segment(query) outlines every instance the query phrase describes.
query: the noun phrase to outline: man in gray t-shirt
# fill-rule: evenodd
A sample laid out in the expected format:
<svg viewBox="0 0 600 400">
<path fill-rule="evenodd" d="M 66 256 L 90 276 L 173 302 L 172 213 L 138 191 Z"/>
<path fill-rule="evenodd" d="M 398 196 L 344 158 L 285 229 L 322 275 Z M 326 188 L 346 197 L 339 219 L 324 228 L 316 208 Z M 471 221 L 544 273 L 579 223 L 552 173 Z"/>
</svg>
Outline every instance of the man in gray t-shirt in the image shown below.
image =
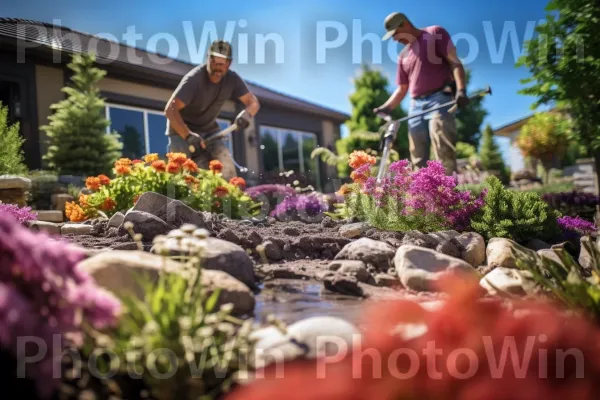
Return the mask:
<svg viewBox="0 0 600 400">
<path fill-rule="evenodd" d="M 204 149 L 203 137 L 217 133 L 220 129 L 216 120 L 226 100 L 239 100 L 247 107 L 237 115 L 234 122 L 240 131 L 249 126 L 249 119 L 255 116 L 260 107 L 256 96 L 250 92 L 244 80 L 235 72 L 229 69 L 231 64 L 232 56 L 231 44 L 222 40 L 213 42 L 208 53 L 206 64 L 197 66 L 185 75 L 171 97 L 165 109 L 165 114 L 168 120 L 166 133 L 169 138 L 169 152 L 183 152 L 193 159 L 200 168 L 207 169 L 211 160 L 219 160 L 223 165 L 222 173 L 224 178 L 229 180 L 236 175 L 235 166 L 227 147 L 221 139 L 206 144 Z M 191 144 L 195 149 L 193 155 L 189 149 Z"/>
</svg>

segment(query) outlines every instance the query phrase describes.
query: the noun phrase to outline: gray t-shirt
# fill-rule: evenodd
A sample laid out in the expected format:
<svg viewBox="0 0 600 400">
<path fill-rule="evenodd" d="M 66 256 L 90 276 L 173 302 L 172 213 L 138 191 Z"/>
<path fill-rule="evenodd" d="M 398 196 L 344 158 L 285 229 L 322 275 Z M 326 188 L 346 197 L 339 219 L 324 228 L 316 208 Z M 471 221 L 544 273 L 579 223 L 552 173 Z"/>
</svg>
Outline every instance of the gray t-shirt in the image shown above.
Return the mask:
<svg viewBox="0 0 600 400">
<path fill-rule="evenodd" d="M 250 91 L 244 81 L 236 72 L 229 70 L 219 83 L 213 83 L 209 78 L 206 63 L 196 67 L 187 73 L 183 78 L 173 94 L 187 105 L 180 112 L 183 119 L 190 130 L 201 135 L 217 133 L 220 129 L 216 120 L 226 100 L 236 100 Z M 166 135 L 178 135 L 167 120 Z"/>
</svg>

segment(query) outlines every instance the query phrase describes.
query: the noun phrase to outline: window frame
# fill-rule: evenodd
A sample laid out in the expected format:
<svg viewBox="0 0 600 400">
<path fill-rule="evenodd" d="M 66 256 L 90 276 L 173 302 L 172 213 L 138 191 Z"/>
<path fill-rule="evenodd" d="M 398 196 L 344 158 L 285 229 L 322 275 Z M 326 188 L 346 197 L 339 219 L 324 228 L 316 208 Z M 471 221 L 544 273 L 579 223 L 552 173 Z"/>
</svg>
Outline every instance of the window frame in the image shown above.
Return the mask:
<svg viewBox="0 0 600 400">
<path fill-rule="evenodd" d="M 142 107 L 138 107 L 105 101 L 105 118 L 111 122 L 106 129 L 106 133 L 110 134 L 112 122 L 110 118 L 110 107 L 124 110 L 140 112 L 143 116 L 144 133 L 143 131 L 145 153 L 150 155 L 150 138 L 149 131 L 148 114 L 159 115 L 165 117 L 165 130 L 167 120 L 164 112 Z M 215 119 L 217 123 L 221 122 L 226 123 L 229 127 L 232 123 L 230 119 L 220 118 Z M 233 155 L 233 139 L 230 135 L 228 142 L 228 148 Z"/>
<path fill-rule="evenodd" d="M 313 132 L 287 128 L 271 125 L 261 124 L 259 127 L 259 142 L 258 149 L 262 152 L 262 136 L 265 130 L 269 130 L 275 133 L 277 143 L 278 155 L 277 153 L 279 171 L 283 172 L 283 166 L 282 141 L 284 134 L 289 133 L 293 134 L 297 138 L 298 146 L 298 158 L 300 162 L 300 173 L 305 174 L 305 164 L 303 144 L 304 136 L 311 136 L 314 140 L 318 148 L 318 141 L 319 137 L 318 133 Z M 321 184 L 321 173 L 319 161 L 316 159 L 316 181 L 317 189 L 320 190 Z M 261 168 L 264 168 L 262 161 L 262 153 L 261 155 Z"/>
</svg>

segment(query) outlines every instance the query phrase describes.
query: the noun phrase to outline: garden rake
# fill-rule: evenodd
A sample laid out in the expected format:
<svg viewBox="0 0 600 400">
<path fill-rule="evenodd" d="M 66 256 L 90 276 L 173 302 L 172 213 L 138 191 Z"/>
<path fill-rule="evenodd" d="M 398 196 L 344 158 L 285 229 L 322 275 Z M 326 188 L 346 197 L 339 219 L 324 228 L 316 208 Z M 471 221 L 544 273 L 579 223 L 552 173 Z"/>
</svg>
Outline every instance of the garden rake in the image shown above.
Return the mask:
<svg viewBox="0 0 600 400">
<path fill-rule="evenodd" d="M 410 119 L 424 115 L 452 105 L 452 106 L 448 111 L 453 114 L 457 109 L 456 99 L 448 102 L 399 119 L 393 120 L 389 114 L 381 112 L 375 114 L 385 120 L 387 126 L 384 125 L 384 131 L 380 140 L 380 150 L 383 150 L 377 177 L 378 184 L 386 174 L 389 163 L 390 152 L 397 136 L 398 129 L 401 123 Z M 491 87 L 488 86 L 486 89 L 469 96 L 469 99 L 487 95 L 492 93 Z M 452 148 L 456 151 L 455 147 L 447 137 L 442 134 L 442 139 Z M 435 157 L 439 159 L 437 152 L 436 151 Z M 434 152 L 436 147 L 434 146 Z"/>
<path fill-rule="evenodd" d="M 232 132 L 238 129 L 237 123 L 233 123 L 233 124 L 219 132 L 216 133 L 204 139 L 201 146 L 205 150 L 207 142 L 208 143 L 224 137 L 228 135 Z M 231 158 L 234 164 L 241 172 L 247 172 L 249 169 L 238 164 L 235 160 L 233 156 L 230 151 Z M 189 150 L 192 154 L 196 151 L 195 146 L 189 145 Z"/>
</svg>

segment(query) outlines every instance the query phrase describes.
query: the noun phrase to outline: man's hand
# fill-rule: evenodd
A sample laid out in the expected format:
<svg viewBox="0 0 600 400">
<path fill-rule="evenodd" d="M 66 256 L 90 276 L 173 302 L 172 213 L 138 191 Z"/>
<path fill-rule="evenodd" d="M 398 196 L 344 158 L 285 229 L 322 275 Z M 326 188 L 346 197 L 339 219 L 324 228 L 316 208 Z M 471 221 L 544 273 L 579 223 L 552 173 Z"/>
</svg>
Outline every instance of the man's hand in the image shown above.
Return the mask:
<svg viewBox="0 0 600 400">
<path fill-rule="evenodd" d="M 387 115 L 391 115 L 391 111 L 389 108 L 389 107 L 383 105 L 373 109 L 374 114 L 383 113 Z"/>
<path fill-rule="evenodd" d="M 201 137 L 201 136 L 196 133 L 190 131 L 186 139 L 190 147 L 191 150 L 192 146 L 195 148 L 200 147 L 204 149 L 206 148 L 206 146 L 205 142 Z M 192 152 L 195 151 L 194 149 Z"/>
<path fill-rule="evenodd" d="M 458 91 L 457 90 L 456 98 L 455 96 L 456 103 L 459 108 L 463 108 L 469 104 L 470 100 L 466 94 L 466 90 L 462 89 Z"/>
<path fill-rule="evenodd" d="M 242 110 L 236 117 L 234 122 L 237 126 L 237 128 L 241 130 L 246 129 L 250 124 L 250 120 L 249 122 L 250 117 L 247 111 L 246 110 Z"/>
</svg>

